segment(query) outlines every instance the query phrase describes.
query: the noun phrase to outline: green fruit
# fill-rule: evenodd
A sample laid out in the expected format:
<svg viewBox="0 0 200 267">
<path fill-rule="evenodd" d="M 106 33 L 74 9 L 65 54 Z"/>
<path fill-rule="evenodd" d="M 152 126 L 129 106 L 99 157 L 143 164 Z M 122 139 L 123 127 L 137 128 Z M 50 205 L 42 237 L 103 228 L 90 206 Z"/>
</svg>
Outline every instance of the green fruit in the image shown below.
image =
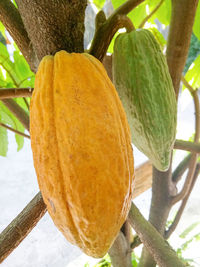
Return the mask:
<svg viewBox="0 0 200 267">
<path fill-rule="evenodd" d="M 113 81 L 126 111 L 132 135 L 132 141 L 136 147 L 146 155 L 157 169 L 163 171 L 167 170 L 169 167 L 171 153 L 175 139 L 176 132 L 177 110 L 176 98 L 171 78 L 169 72 L 166 60 L 159 46 L 152 33 L 146 29 L 142 29 L 126 33 L 121 34 L 115 39 L 113 61 Z"/>
</svg>

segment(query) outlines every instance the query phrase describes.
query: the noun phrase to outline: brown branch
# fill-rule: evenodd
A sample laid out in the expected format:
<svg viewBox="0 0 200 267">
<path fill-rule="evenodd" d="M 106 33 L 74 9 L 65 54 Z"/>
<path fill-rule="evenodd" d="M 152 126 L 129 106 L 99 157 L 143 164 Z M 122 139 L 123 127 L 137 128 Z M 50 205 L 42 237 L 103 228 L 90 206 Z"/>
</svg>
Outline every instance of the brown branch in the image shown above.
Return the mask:
<svg viewBox="0 0 200 267">
<path fill-rule="evenodd" d="M 46 207 L 44 203 L 40 192 L 33 199 L 16 218 L 10 223 L 0 235 L 0 263 L 12 252 L 29 233 L 35 226 L 37 223 L 45 213 L 46 211 Z"/>
<path fill-rule="evenodd" d="M 92 43 L 90 48 L 89 53 L 97 58 L 101 61 L 102 61 L 105 55 L 109 45 L 114 35 L 118 30 L 119 29 L 124 27 L 129 31 L 133 30 L 135 28 L 134 27 L 131 21 L 126 15 L 138 5 L 144 1 L 145 0 L 130 0 L 128 1 L 127 1 L 117 9 L 113 13 L 105 22 L 100 25 L 102 26 L 97 27 Z"/>
<path fill-rule="evenodd" d="M 179 222 L 186 205 L 192 190 L 198 177 L 200 169 L 200 164 L 198 163 L 196 167 L 195 171 L 190 188 L 188 191 L 188 192 L 182 201 L 182 202 L 176 215 L 174 220 L 167 231 L 165 231 L 165 239 L 168 239 L 172 233 L 173 233 L 177 226 Z"/>
<path fill-rule="evenodd" d="M 181 78 L 181 79 L 183 83 L 189 91 L 191 94 L 192 95 L 195 90 L 187 81 L 183 75 Z"/>
<path fill-rule="evenodd" d="M 174 149 L 176 149 L 188 151 L 193 152 L 200 153 L 200 144 L 198 143 L 196 143 L 188 141 L 180 140 L 176 140 L 174 145 Z"/>
<path fill-rule="evenodd" d="M 143 28 L 145 24 L 157 11 L 161 6 L 164 1 L 165 0 L 161 0 L 158 4 L 152 11 L 151 13 L 150 11 L 150 14 L 144 18 L 144 19 L 140 24 L 138 28 Z"/>
<path fill-rule="evenodd" d="M 196 123 L 195 121 L 196 126 L 195 127 L 198 132 L 195 133 L 195 138 L 198 143 L 199 129 L 200 127 L 199 124 L 199 117 L 198 110 L 199 110 L 198 106 L 199 106 L 198 102 L 199 102 L 198 98 L 198 94 L 196 93 L 195 92 L 194 88 L 188 83 L 184 77 L 183 75 L 181 79 L 183 83 L 190 92 L 193 97 L 194 101 L 197 111 L 196 110 L 195 115 Z M 184 158 L 184 159 L 175 170 L 172 177 L 173 182 L 177 183 L 181 178 L 184 173 L 187 169 L 188 168 L 191 157 L 191 154 L 188 155 L 188 156 Z M 175 144 L 176 146 L 176 143 Z"/>
<path fill-rule="evenodd" d="M 167 48 L 167 60 L 169 69 L 172 79 L 174 87 L 177 97 L 178 97 L 180 83 L 182 72 L 184 68 L 189 48 L 192 31 L 198 0 L 172 0 L 172 10 L 170 28 L 168 39 Z"/>
<path fill-rule="evenodd" d="M 4 25 L 16 43 L 27 61 L 30 65 L 32 69 L 32 70 L 36 70 L 36 66 L 34 62 L 34 54 L 32 46 L 29 38 L 27 33 L 25 29 L 20 15 L 17 9 L 14 5 L 10 0 L 1 0 L 0 3 L 0 20 Z"/>
<path fill-rule="evenodd" d="M 127 243 L 128 244 L 130 244 L 132 239 L 132 234 L 131 227 L 128 221 L 126 220 L 122 226 L 120 230 L 124 235 L 125 239 L 126 237 Z"/>
<path fill-rule="evenodd" d="M 17 134 L 30 139 L 30 136 L 26 134 L 24 134 L 24 133 L 17 130 L 13 128 L 8 126 L 8 125 L 5 124 L 0 122 L 0 126 L 5 128 Z"/>
<path fill-rule="evenodd" d="M 123 233 L 120 231 L 112 246 L 108 252 L 112 262 L 112 266 L 115 267 L 120 267 L 124 266 L 128 267 L 132 267 L 131 258 L 131 250 L 127 241 Z"/>
<path fill-rule="evenodd" d="M 26 98 L 24 96 L 23 98 L 24 102 L 28 110 L 30 109 L 30 106 Z"/>
<path fill-rule="evenodd" d="M 185 267 L 185 265 L 178 257 L 175 252 L 164 239 L 149 222 L 145 220 L 145 219 L 134 204 L 132 204 L 130 212 L 128 217 L 129 221 L 133 228 L 136 232 L 144 245 L 148 250 L 159 266 L 166 267 L 172 266 L 181 267 Z"/>
<path fill-rule="evenodd" d="M 191 155 L 191 159 L 189 165 L 189 170 L 183 186 L 181 190 L 177 195 L 173 196 L 172 195 L 171 203 L 174 204 L 181 200 L 181 199 L 185 198 L 185 197 L 187 194 L 190 188 L 192 182 L 192 178 L 194 174 L 195 169 L 197 160 L 197 156 L 198 157 L 196 153 L 195 153 Z"/>
<path fill-rule="evenodd" d="M 133 30 L 133 25 L 131 21 L 127 16 L 123 15 L 118 15 L 118 14 L 114 16 L 113 15 L 104 23 L 99 27 L 95 33 L 89 52 L 89 53 L 97 58 L 101 61 L 102 61 L 105 55 L 111 41 L 115 33 L 121 28 L 125 27 L 129 29 L 132 27 Z"/>
<path fill-rule="evenodd" d="M 19 98 L 17 97 L 31 97 L 32 93 L 34 89 L 35 88 L 1 88 L 0 91 L 0 99 Z"/>
<path fill-rule="evenodd" d="M 182 189 L 181 190 L 177 195 L 172 197 L 172 204 L 174 204 L 181 200 L 182 199 L 184 199 L 188 192 L 190 188 L 192 183 L 192 179 L 194 174 L 197 162 L 198 154 L 194 152 L 193 152 L 191 156 L 191 159 L 189 165 L 189 170 L 184 184 Z M 199 141 L 200 135 L 200 119 L 199 121 L 200 115 L 200 105 L 197 90 L 194 90 L 189 87 L 188 89 L 189 89 L 193 97 L 195 109 L 195 134 L 194 141 L 195 143 Z"/>
<path fill-rule="evenodd" d="M 17 118 L 28 131 L 29 131 L 29 117 L 28 115 L 23 108 L 22 108 L 12 99 L 4 99 L 2 100 L 1 100 L 4 104 Z"/>
<path fill-rule="evenodd" d="M 190 160 L 191 158 L 191 154 L 188 154 L 179 164 L 174 171 L 172 175 L 172 181 L 176 184 L 178 183 L 187 169 L 188 169 Z"/>
</svg>

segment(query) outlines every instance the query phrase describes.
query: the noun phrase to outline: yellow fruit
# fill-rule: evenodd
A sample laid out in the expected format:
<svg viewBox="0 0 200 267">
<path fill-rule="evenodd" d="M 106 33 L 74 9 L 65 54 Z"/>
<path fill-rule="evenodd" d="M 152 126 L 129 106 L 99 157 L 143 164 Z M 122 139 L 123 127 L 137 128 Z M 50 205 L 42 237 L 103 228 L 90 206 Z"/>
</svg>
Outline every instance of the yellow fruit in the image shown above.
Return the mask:
<svg viewBox="0 0 200 267">
<path fill-rule="evenodd" d="M 46 56 L 41 62 L 36 77 L 34 92 L 31 101 L 30 120 L 31 143 L 33 154 L 34 163 L 41 192 L 49 213 L 57 227 L 72 244 L 76 244 L 87 254 L 94 257 L 102 257 L 108 251 L 126 218 L 129 210 L 132 196 L 133 178 L 133 158 L 130 133 L 124 110 L 114 87 L 109 79 L 103 66 L 99 61 L 90 55 L 74 53 L 70 54 L 64 51 L 60 51 L 54 56 Z"/>
</svg>

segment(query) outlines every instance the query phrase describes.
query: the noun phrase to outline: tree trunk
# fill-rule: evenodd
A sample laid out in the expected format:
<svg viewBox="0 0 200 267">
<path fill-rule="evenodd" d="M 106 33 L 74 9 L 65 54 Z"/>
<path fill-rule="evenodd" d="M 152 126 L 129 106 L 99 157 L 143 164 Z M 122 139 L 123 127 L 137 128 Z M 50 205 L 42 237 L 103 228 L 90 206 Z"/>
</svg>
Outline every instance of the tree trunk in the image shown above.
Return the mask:
<svg viewBox="0 0 200 267">
<path fill-rule="evenodd" d="M 38 62 L 46 55 L 50 54 L 54 54 L 58 51 L 63 49 L 69 52 L 83 52 L 84 22 L 85 15 L 85 11 L 87 0 L 55 0 L 41 1 L 37 0 L 33 1 L 25 0 L 16 0 L 18 7 L 20 13 L 26 30 L 31 41 L 32 45 L 37 57 Z"/>
</svg>

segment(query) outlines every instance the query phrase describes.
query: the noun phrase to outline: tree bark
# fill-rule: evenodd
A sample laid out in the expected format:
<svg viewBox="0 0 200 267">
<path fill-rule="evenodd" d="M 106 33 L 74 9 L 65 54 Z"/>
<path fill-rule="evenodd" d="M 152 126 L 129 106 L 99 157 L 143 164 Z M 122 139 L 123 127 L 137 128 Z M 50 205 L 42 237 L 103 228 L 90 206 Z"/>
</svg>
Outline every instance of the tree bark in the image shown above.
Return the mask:
<svg viewBox="0 0 200 267">
<path fill-rule="evenodd" d="M 168 38 L 167 49 L 167 60 L 175 91 L 178 97 L 178 93 L 181 79 L 182 72 L 184 68 L 187 57 L 192 31 L 198 0 L 172 0 L 172 12 L 171 16 L 170 29 Z"/>
<path fill-rule="evenodd" d="M 142 215 L 134 204 L 132 204 L 131 209 L 128 216 L 130 223 L 138 235 L 140 239 L 154 258 L 157 263 L 160 267 L 185 267 L 185 265 L 178 257 L 175 252 L 156 230 L 150 223 L 146 221 Z M 145 265 L 149 267 L 152 265 Z"/>
<path fill-rule="evenodd" d="M 150 210 L 149 221 L 156 229 L 159 233 L 163 236 L 165 232 L 165 227 L 168 216 L 171 208 L 170 195 L 169 188 L 174 189 L 172 190 L 176 189 L 172 187 L 173 184 L 170 185 L 171 181 L 171 169 L 170 169 L 166 172 L 161 172 L 159 171 L 155 168 L 153 168 L 153 173 L 152 194 L 151 206 Z M 154 267 L 156 264 L 154 259 L 148 250 L 144 248 L 142 252 L 141 261 L 140 259 L 139 267 Z"/>
<path fill-rule="evenodd" d="M 109 253 L 112 263 L 113 267 L 132 267 L 131 258 L 131 252 L 130 245 L 127 241 L 123 233 L 120 231 L 115 241 L 109 251 Z"/>
<path fill-rule="evenodd" d="M 86 0 L 53 0 L 43 1 L 37 0 L 33 1 L 27 0 L 16 0 L 17 5 L 23 21 L 25 27 L 27 31 L 35 52 L 38 58 L 38 62 L 46 55 L 50 54 L 54 54 L 60 50 L 65 50 L 69 52 L 83 52 L 84 21 L 85 14 L 85 10 L 87 2 Z"/>
<path fill-rule="evenodd" d="M 42 197 L 40 193 L 38 193 L 34 198 L 24 209 L 5 229 L 0 235 L 0 263 L 15 249 L 34 227 L 43 215 L 45 214 L 46 210 L 46 206 L 43 201 Z M 20 225 L 19 223 L 20 220 Z"/>
</svg>

